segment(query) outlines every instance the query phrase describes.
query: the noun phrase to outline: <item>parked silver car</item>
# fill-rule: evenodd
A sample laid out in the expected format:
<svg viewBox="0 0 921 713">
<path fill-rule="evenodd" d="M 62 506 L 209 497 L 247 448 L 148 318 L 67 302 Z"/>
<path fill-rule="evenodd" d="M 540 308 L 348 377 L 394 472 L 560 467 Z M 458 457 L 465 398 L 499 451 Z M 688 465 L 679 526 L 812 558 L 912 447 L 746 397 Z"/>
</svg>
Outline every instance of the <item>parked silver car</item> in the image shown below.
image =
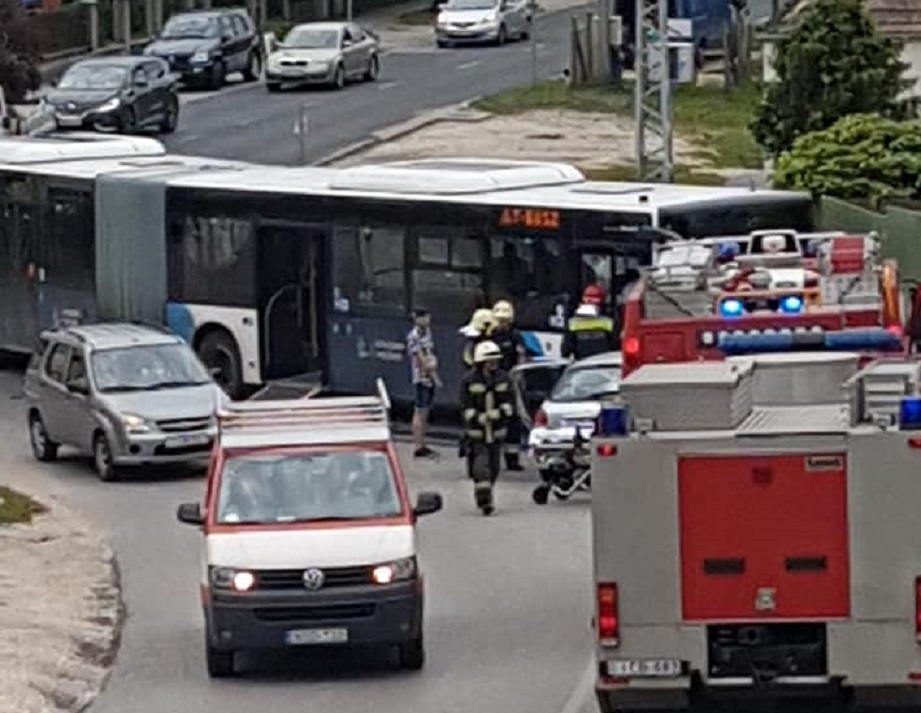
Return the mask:
<svg viewBox="0 0 921 713">
<path fill-rule="evenodd" d="M 32 449 L 38 461 L 54 461 L 62 444 L 92 455 L 97 476 L 105 482 L 117 479 L 122 466 L 194 462 L 208 458 L 216 432 L 215 412 L 227 399 L 188 345 L 178 337 L 160 329 L 128 323 L 107 323 L 71 327 L 42 334 L 43 347 L 31 360 L 26 373 L 24 388 L 28 404 L 28 419 Z"/>
<path fill-rule="evenodd" d="M 266 85 L 269 92 L 278 91 L 285 85 L 324 84 L 340 90 L 348 81 L 375 81 L 380 73 L 379 44 L 377 38 L 364 28 L 352 22 L 313 22 L 295 25 L 282 40 L 271 47 L 266 70 Z"/>
<path fill-rule="evenodd" d="M 585 438 L 591 438 L 601 407 L 601 401 L 605 396 L 619 393 L 622 363 L 621 352 L 607 352 L 575 362 L 565 370 L 555 384 L 549 396 L 535 415 L 534 423 L 529 435 L 529 448 L 538 467 L 541 471 L 573 467 L 566 457 L 573 448 L 576 429 Z"/>
<path fill-rule="evenodd" d="M 455 44 L 470 43 L 488 43 L 503 44 L 510 39 L 525 40 L 530 36 L 533 12 L 533 0 L 449 0 L 446 4 L 440 5 L 435 22 L 436 42 L 439 47 L 447 47 Z"/>
</svg>

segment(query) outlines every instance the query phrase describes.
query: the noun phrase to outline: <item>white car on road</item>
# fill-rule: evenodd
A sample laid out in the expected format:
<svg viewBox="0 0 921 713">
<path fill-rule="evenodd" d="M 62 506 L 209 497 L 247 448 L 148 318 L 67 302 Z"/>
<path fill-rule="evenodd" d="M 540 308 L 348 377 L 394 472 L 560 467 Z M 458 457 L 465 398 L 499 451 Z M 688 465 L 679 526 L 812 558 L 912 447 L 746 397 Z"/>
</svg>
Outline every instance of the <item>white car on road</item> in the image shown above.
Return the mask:
<svg viewBox="0 0 921 713">
<path fill-rule="evenodd" d="M 508 40 L 514 38 L 523 40 L 528 38 L 531 30 L 533 7 L 533 0 L 450 0 L 446 4 L 440 5 L 435 24 L 436 42 L 439 47 L 447 47 L 455 44 L 468 43 L 490 43 L 503 44 Z"/>
</svg>

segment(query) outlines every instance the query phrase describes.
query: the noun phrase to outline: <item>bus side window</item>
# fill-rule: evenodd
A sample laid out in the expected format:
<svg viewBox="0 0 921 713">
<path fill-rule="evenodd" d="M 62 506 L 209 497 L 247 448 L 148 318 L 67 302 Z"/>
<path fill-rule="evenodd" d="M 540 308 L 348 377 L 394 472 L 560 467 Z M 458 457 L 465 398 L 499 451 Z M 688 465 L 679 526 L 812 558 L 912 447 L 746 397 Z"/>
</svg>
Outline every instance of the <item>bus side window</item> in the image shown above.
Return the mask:
<svg viewBox="0 0 921 713">
<path fill-rule="evenodd" d="M 407 299 L 405 281 L 405 226 L 401 224 L 377 222 L 369 223 L 359 226 L 336 226 L 334 241 L 334 292 L 344 311 L 360 308 L 383 308 L 390 311 L 405 312 Z M 345 303 L 349 305 L 348 310 L 344 308 Z"/>
<path fill-rule="evenodd" d="M 483 239 L 474 232 L 463 227 L 421 226 L 413 229 L 415 241 L 414 262 L 412 272 L 412 294 L 413 308 L 425 307 L 430 310 L 436 322 L 460 324 L 466 321 L 473 310 L 485 304 L 483 272 Z"/>
</svg>

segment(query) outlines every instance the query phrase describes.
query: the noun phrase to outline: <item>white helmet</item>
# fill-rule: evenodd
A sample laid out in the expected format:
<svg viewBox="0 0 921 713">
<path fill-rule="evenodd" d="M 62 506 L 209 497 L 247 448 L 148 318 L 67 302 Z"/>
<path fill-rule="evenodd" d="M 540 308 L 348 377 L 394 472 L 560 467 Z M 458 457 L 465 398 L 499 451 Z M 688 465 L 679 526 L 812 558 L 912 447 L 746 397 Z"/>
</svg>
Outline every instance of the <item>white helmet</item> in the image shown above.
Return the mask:
<svg viewBox="0 0 921 713">
<path fill-rule="evenodd" d="M 592 317 L 599 316 L 599 310 L 597 306 L 590 304 L 582 304 L 576 309 L 575 314 L 577 316 L 583 316 Z"/>
<path fill-rule="evenodd" d="M 474 363 L 478 364 L 493 360 L 500 360 L 503 354 L 497 344 L 491 341 L 484 341 L 476 345 L 474 352 Z"/>
</svg>

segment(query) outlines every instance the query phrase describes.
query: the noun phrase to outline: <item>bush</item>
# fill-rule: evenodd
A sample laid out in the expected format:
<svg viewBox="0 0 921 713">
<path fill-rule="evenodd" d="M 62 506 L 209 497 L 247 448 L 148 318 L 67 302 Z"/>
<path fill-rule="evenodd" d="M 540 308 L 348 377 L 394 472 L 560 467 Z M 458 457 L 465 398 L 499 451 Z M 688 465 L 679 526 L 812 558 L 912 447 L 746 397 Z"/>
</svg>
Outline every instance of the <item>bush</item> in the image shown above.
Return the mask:
<svg viewBox="0 0 921 713">
<path fill-rule="evenodd" d="M 0 0 L 0 86 L 3 87 L 6 99 L 11 104 L 21 103 L 25 99 L 28 92 L 36 90 L 40 85 L 41 79 L 38 69 L 38 47 L 37 38 L 31 31 L 18 0 Z"/>
<path fill-rule="evenodd" d="M 798 136 L 827 128 L 846 115 L 872 112 L 891 116 L 896 110 L 896 97 L 906 85 L 901 78 L 905 67 L 900 58 L 901 48 L 892 40 L 882 36 L 860 0 L 817 0 L 803 12 L 799 25 L 778 44 L 775 66 L 778 81 L 769 86 L 757 110 L 751 129 L 758 143 L 775 156 L 790 148 Z"/>
<path fill-rule="evenodd" d="M 774 183 L 776 187 L 808 191 L 815 195 L 828 195 L 846 199 L 869 199 L 874 202 L 888 198 L 921 198 L 921 124 L 914 122 L 900 122 L 875 114 L 855 114 L 842 119 L 827 130 L 809 133 L 796 140 L 791 150 L 781 155 L 777 161 Z"/>
</svg>

